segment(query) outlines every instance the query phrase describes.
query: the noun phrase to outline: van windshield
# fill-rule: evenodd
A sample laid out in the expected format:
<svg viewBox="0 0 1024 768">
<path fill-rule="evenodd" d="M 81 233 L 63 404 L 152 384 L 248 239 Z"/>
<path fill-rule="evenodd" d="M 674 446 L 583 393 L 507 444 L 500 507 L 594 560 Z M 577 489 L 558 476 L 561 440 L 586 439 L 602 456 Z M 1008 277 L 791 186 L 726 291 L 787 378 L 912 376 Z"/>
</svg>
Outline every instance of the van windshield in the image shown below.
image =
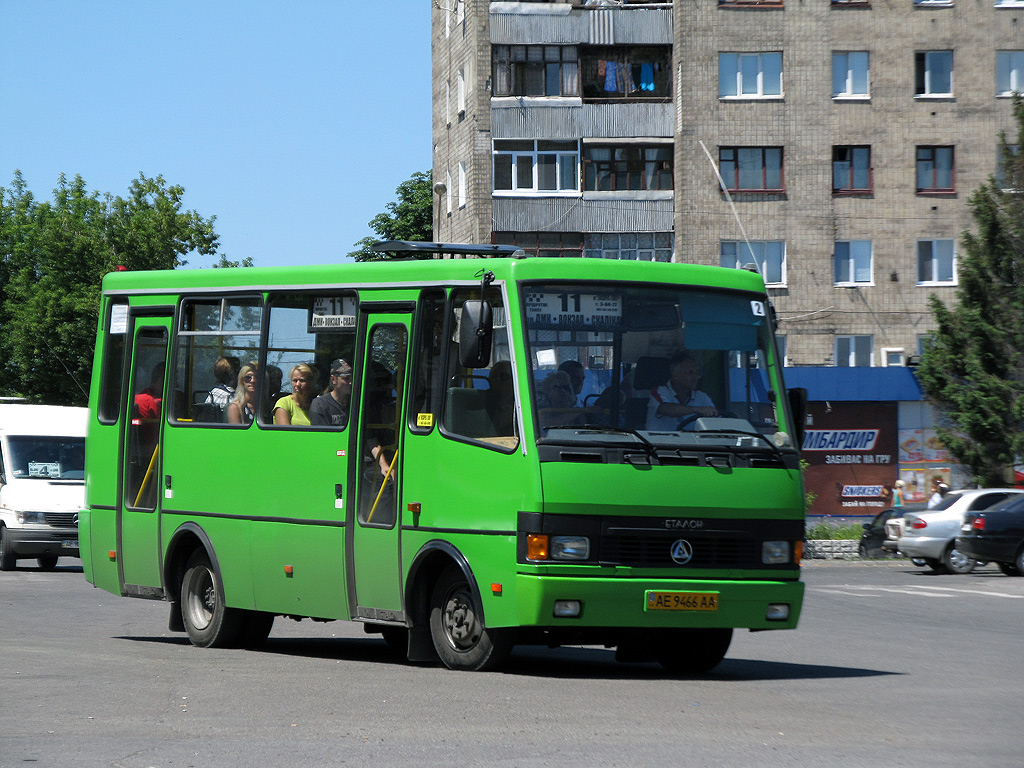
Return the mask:
<svg viewBox="0 0 1024 768">
<path fill-rule="evenodd" d="M 9 458 L 12 476 L 19 479 L 55 479 L 84 480 L 84 464 L 85 440 L 81 437 L 11 436 L 7 438 L 10 451 Z"/>
<path fill-rule="evenodd" d="M 755 294 L 717 290 L 585 283 L 528 285 L 523 292 L 537 437 L 542 441 L 610 443 L 642 440 L 660 449 L 737 445 L 738 435 L 747 434 L 741 445 L 771 449 L 767 443 L 792 447 L 791 438 L 779 432 L 786 430 L 785 398 L 777 386 L 782 377 L 771 373 L 776 361 L 766 301 Z"/>
</svg>

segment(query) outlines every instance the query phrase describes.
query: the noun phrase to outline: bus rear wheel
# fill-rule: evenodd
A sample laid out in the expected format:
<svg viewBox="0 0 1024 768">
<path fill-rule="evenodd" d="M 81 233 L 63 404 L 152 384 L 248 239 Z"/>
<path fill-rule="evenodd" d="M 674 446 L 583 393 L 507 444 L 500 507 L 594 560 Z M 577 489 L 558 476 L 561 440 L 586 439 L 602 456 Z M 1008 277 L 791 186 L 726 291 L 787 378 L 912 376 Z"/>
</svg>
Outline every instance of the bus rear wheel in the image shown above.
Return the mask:
<svg viewBox="0 0 1024 768">
<path fill-rule="evenodd" d="M 702 674 L 711 670 L 723 660 L 731 643 L 733 632 L 732 628 L 702 628 L 698 629 L 669 629 L 657 631 L 653 639 L 653 656 L 670 673 L 680 675 Z"/>
<path fill-rule="evenodd" d="M 481 611 L 475 600 L 466 578 L 461 570 L 452 564 L 441 574 L 433 589 L 430 605 L 429 623 L 432 642 L 440 659 L 449 669 L 474 671 L 494 669 L 507 660 L 512 648 L 511 636 L 505 631 L 486 628 L 481 619 Z"/>
<path fill-rule="evenodd" d="M 225 606 L 222 598 L 223 588 L 219 575 L 213 567 L 205 550 L 198 549 L 189 557 L 181 589 L 181 606 L 183 622 L 190 641 L 198 647 L 223 647 L 231 645 L 237 638 L 242 628 L 242 615 L 237 611 Z"/>
</svg>

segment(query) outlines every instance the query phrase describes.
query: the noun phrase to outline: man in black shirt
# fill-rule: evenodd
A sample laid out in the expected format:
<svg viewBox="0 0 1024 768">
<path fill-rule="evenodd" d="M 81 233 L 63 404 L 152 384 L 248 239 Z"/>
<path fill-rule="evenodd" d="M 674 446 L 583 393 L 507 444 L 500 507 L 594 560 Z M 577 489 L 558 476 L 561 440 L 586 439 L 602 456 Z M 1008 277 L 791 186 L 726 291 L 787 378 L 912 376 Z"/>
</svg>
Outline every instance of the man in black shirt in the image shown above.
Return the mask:
<svg viewBox="0 0 1024 768">
<path fill-rule="evenodd" d="M 344 427 L 348 420 L 348 411 L 352 388 L 352 368 L 347 362 L 341 359 L 336 359 L 331 363 L 330 374 L 329 391 L 320 395 L 312 401 L 309 411 L 311 424 L 315 426 L 327 426 Z"/>
</svg>

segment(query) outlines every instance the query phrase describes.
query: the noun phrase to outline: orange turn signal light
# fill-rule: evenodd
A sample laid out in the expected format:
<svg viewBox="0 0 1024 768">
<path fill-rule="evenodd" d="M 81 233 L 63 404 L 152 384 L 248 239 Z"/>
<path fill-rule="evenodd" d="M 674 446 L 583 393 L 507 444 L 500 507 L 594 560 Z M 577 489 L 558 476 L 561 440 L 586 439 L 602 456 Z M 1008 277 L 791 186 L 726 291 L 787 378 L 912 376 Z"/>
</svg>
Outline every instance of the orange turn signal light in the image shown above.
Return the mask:
<svg viewBox="0 0 1024 768">
<path fill-rule="evenodd" d="M 803 554 L 804 540 L 797 540 L 794 545 L 794 563 L 799 565 L 802 559 Z"/>
<path fill-rule="evenodd" d="M 527 534 L 527 549 L 526 560 L 545 560 L 549 559 L 549 536 L 542 534 Z"/>
</svg>

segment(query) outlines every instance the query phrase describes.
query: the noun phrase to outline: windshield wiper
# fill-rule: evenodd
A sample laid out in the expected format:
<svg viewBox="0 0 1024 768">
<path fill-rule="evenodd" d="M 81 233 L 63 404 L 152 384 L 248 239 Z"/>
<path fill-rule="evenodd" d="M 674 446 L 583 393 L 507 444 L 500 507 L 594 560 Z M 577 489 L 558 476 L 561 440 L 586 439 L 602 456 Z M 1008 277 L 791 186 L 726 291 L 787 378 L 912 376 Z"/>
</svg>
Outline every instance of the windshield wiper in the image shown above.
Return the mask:
<svg viewBox="0 0 1024 768">
<path fill-rule="evenodd" d="M 544 428 L 549 431 L 553 429 L 580 430 L 584 430 L 592 432 L 604 432 L 614 434 L 627 434 L 633 436 L 644 446 L 645 452 L 649 456 L 656 456 L 657 448 L 637 430 L 629 428 L 607 425 L 597 425 L 585 424 L 583 425 L 558 425 Z"/>
<path fill-rule="evenodd" d="M 696 432 L 695 434 L 702 436 L 707 435 L 736 435 L 760 438 L 770 449 L 780 461 L 785 462 L 785 458 L 780 448 L 770 439 L 764 434 L 754 431 L 731 429 L 721 429 L 719 430 L 713 430 Z"/>
</svg>

